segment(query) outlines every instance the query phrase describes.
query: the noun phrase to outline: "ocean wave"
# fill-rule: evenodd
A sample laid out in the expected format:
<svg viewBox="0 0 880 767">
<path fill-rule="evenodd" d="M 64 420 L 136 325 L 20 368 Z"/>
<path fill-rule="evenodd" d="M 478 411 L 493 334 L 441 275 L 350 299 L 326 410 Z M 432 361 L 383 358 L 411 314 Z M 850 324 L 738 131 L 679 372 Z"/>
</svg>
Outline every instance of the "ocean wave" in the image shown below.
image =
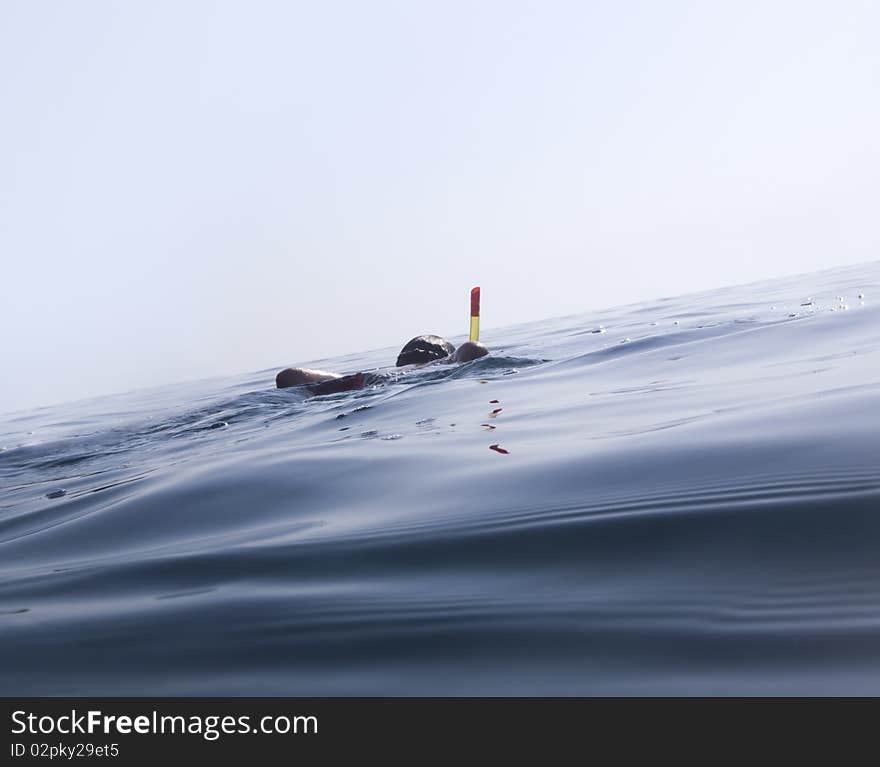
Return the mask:
<svg viewBox="0 0 880 767">
<path fill-rule="evenodd" d="M 316 397 L 299 390 L 275 390 L 271 369 L 220 382 L 157 390 L 15 415 L 0 427 L 0 688 L 4 694 L 306 695 L 372 694 L 864 694 L 880 684 L 880 588 L 876 560 L 880 497 L 880 310 L 866 300 L 837 311 L 836 295 L 878 292 L 880 265 L 874 264 L 485 332 L 494 355 L 462 365 L 437 365 L 391 376 L 366 390 Z M 374 353 L 327 362 L 340 371 L 376 369 Z"/>
</svg>

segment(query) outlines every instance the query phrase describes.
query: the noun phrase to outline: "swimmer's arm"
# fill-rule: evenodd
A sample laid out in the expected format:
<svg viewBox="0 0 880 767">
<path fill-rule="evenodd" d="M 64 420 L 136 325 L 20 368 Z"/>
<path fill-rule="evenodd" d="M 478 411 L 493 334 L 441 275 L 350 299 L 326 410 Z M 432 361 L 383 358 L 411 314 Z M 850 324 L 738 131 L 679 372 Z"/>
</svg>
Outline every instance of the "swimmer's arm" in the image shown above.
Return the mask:
<svg viewBox="0 0 880 767">
<path fill-rule="evenodd" d="M 456 350 L 447 360 L 452 363 L 467 362 L 488 355 L 489 351 L 485 345 L 479 342 L 470 341 L 466 341 L 456 349 Z"/>
<path fill-rule="evenodd" d="M 428 366 L 434 364 L 454 364 L 471 361 L 480 358 L 489 354 L 489 350 L 484 344 L 477 342 L 467 341 L 457 348 L 452 355 L 427 363 L 423 366 Z"/>
<path fill-rule="evenodd" d="M 309 392 L 319 395 L 336 393 L 364 388 L 366 381 L 364 374 L 360 373 L 342 376 L 338 374 L 323 371 L 301 368 L 287 368 L 279 373 L 276 377 L 276 385 L 278 389 L 305 385 Z"/>
<path fill-rule="evenodd" d="M 366 384 L 366 376 L 361 372 L 343 376 L 335 376 L 331 379 L 326 380 L 308 385 L 307 389 L 315 395 L 331 394 L 360 389 L 364 388 Z"/>
<path fill-rule="evenodd" d="M 280 389 L 307 384 L 313 384 L 340 379 L 340 375 L 331 372 L 302 368 L 287 368 L 278 373 L 276 377 L 276 387 Z"/>
</svg>

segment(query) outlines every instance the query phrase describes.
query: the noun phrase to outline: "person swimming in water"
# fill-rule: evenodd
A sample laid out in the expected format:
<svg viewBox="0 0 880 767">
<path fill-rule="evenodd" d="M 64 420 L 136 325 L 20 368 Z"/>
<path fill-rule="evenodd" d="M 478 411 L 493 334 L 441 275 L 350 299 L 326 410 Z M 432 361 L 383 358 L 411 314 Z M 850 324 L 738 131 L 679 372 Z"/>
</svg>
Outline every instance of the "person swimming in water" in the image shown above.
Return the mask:
<svg viewBox="0 0 880 767">
<path fill-rule="evenodd" d="M 396 366 L 424 365 L 435 362 L 448 363 L 467 362 L 487 355 L 489 351 L 487 347 L 477 341 L 467 341 L 457 348 L 449 341 L 437 335 L 419 335 L 412 339 L 403 347 L 396 360 Z M 362 372 L 346 375 L 304 368 L 286 368 L 276 375 L 276 387 L 280 389 L 304 385 L 312 394 L 328 394 L 358 389 L 380 382 L 383 378 L 380 374 Z"/>
</svg>

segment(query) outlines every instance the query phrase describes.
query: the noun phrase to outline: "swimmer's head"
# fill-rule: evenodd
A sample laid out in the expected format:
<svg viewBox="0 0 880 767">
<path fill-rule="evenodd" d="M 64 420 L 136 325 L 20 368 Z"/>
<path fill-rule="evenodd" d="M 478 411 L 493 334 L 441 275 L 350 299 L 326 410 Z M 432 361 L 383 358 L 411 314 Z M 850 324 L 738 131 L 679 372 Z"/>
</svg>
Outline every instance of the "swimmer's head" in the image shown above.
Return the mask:
<svg viewBox="0 0 880 767">
<path fill-rule="evenodd" d="M 397 367 L 412 364 L 422 364 L 445 358 L 455 353 L 455 347 L 448 341 L 435 335 L 422 335 L 414 338 L 405 345 L 399 354 L 396 363 Z"/>
</svg>

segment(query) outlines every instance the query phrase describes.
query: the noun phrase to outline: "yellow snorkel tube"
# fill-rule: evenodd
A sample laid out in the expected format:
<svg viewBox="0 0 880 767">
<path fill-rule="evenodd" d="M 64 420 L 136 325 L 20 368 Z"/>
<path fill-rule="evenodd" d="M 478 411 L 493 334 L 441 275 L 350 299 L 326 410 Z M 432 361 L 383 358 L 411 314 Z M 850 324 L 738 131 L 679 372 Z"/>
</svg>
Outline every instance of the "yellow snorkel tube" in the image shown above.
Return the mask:
<svg viewBox="0 0 880 767">
<path fill-rule="evenodd" d="M 480 300 L 480 287 L 477 286 L 471 289 L 470 298 L 470 333 L 469 340 L 475 342 L 479 342 Z"/>
</svg>

